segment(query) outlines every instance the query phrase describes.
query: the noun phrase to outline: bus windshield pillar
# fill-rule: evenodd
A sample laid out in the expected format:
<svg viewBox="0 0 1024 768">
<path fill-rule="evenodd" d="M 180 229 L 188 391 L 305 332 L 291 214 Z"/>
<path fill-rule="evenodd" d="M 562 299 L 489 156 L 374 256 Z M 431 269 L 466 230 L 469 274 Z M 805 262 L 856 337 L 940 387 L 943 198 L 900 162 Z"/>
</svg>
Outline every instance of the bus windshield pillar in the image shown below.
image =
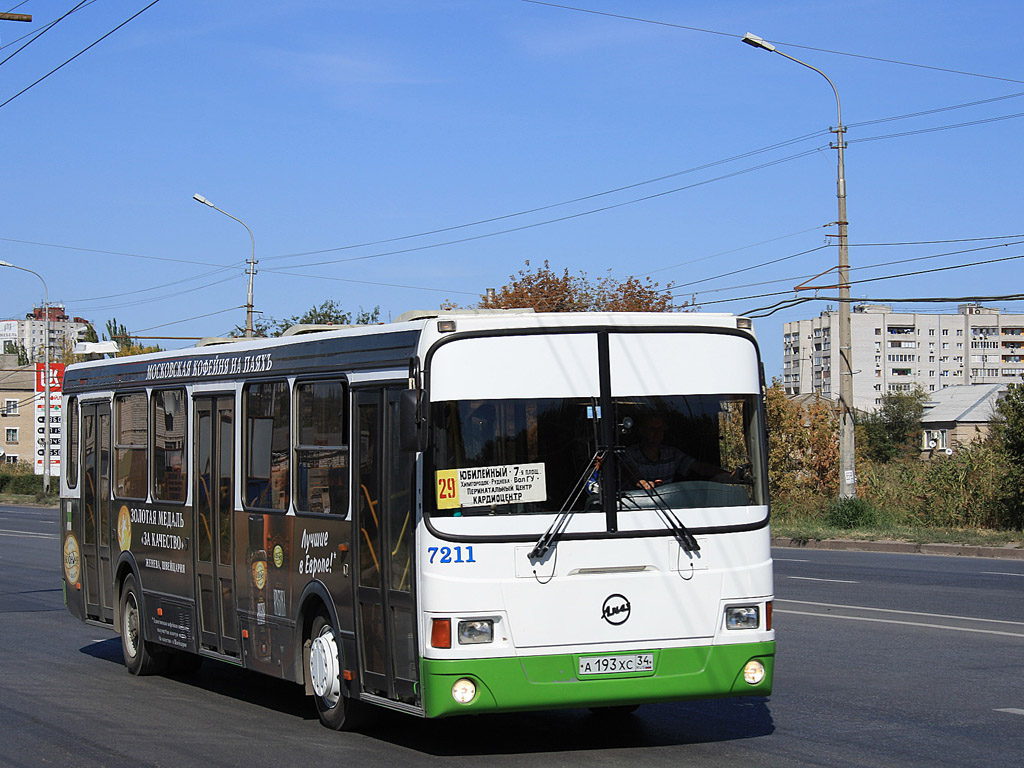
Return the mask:
<svg viewBox="0 0 1024 768">
<path fill-rule="evenodd" d="M 615 413 L 611 390 L 609 331 L 603 331 L 598 334 L 598 350 L 600 401 L 600 431 L 604 457 L 600 470 L 602 503 L 606 518 L 606 528 L 608 532 L 617 532 L 618 478 L 617 458 L 614 445 L 617 439 L 615 424 Z"/>
</svg>

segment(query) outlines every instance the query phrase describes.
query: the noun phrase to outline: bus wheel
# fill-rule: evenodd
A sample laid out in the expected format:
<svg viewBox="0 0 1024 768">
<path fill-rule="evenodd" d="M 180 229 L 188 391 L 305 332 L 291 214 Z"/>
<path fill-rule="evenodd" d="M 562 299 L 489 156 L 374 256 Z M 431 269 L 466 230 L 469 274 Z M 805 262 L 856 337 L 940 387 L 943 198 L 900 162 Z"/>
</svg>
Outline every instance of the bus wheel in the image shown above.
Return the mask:
<svg viewBox="0 0 1024 768">
<path fill-rule="evenodd" d="M 144 621 L 142 613 L 140 592 L 133 575 L 129 575 L 123 584 L 120 605 L 121 627 L 121 641 L 124 659 L 128 671 L 134 675 L 147 675 L 160 673 L 166 667 L 166 656 L 159 651 L 154 649 L 152 644 L 145 640 L 144 631 Z"/>
<path fill-rule="evenodd" d="M 321 614 L 315 617 L 311 626 L 309 661 L 307 672 L 313 688 L 316 706 L 321 723 L 325 726 L 334 730 L 354 730 L 362 721 L 360 703 L 347 698 L 341 692 L 341 656 L 336 635 L 328 617 Z"/>
</svg>

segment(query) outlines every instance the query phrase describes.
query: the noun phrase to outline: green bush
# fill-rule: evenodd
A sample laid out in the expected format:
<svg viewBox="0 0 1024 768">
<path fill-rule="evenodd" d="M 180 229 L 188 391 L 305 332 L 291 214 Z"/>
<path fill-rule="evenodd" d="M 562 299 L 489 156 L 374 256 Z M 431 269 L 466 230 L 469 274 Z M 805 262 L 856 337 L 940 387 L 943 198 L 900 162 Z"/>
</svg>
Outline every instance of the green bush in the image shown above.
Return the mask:
<svg viewBox="0 0 1024 768">
<path fill-rule="evenodd" d="M 16 474 L 0 473 L 0 493 L 11 494 L 34 495 L 41 493 L 43 488 L 42 475 L 26 474 L 20 473 Z"/>
<path fill-rule="evenodd" d="M 835 499 L 830 502 L 826 511 L 825 521 L 828 525 L 843 529 L 852 529 L 860 527 L 876 526 L 879 522 L 879 516 L 877 511 L 871 503 L 865 499 L 857 497 L 858 498 L 849 498 Z"/>
</svg>

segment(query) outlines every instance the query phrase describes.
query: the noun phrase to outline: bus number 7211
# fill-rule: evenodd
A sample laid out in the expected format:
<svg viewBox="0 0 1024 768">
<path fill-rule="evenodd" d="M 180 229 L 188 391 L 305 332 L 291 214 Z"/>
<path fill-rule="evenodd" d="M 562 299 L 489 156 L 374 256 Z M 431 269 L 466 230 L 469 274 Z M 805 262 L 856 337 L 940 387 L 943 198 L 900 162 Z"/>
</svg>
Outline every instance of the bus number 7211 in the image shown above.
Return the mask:
<svg viewBox="0 0 1024 768">
<path fill-rule="evenodd" d="M 460 546 L 452 547 L 428 547 L 429 559 L 429 563 L 434 563 L 437 557 L 437 562 L 445 564 L 456 563 L 476 563 L 473 554 L 473 546 L 469 545 L 464 548 Z M 465 552 L 465 558 L 462 556 Z"/>
</svg>

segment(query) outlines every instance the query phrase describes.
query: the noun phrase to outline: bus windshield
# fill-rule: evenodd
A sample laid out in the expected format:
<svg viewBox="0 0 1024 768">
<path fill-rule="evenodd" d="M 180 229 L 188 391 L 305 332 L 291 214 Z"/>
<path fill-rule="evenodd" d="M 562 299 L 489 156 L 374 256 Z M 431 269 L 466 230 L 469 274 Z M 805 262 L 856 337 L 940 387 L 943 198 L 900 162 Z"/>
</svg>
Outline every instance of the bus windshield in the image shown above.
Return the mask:
<svg viewBox="0 0 1024 768">
<path fill-rule="evenodd" d="M 437 487 L 435 514 L 458 516 L 600 511 L 601 461 L 601 410 L 596 398 L 540 398 L 443 401 L 432 404 L 433 456 Z M 667 505 L 675 509 L 747 506 L 765 504 L 757 396 L 750 394 L 697 394 L 614 398 L 617 508 L 625 510 Z"/>
</svg>

